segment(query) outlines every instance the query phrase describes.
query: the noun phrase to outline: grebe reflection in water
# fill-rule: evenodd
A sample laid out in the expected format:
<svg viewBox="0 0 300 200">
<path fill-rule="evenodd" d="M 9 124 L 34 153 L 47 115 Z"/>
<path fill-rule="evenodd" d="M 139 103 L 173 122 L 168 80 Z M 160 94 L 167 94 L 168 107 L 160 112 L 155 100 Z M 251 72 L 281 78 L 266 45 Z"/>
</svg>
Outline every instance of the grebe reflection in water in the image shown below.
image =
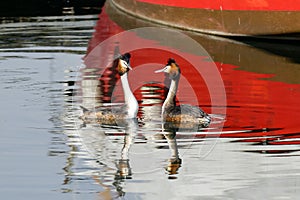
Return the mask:
<svg viewBox="0 0 300 200">
<path fill-rule="evenodd" d="M 129 53 L 125 53 L 117 58 L 114 62 L 117 62 L 116 70 L 117 70 L 121 78 L 122 88 L 123 88 L 125 104 L 122 106 L 115 108 L 111 109 L 107 109 L 107 107 L 102 108 L 98 108 L 94 111 L 90 111 L 87 109 L 81 106 L 84 112 L 81 118 L 84 122 L 95 122 L 103 124 L 114 124 L 118 121 L 122 121 L 125 119 L 131 119 L 136 118 L 138 110 L 138 103 L 130 88 L 128 81 L 128 71 L 132 69 L 130 66 L 130 59 L 131 55 Z"/>
<path fill-rule="evenodd" d="M 162 106 L 162 112 L 161 112 L 163 120 L 166 122 L 174 123 L 175 124 L 180 123 L 180 126 L 184 126 L 184 125 L 193 127 L 195 125 L 202 127 L 208 127 L 211 120 L 210 116 L 198 107 L 190 105 L 182 104 L 184 105 L 176 106 L 175 100 L 181 73 L 180 69 L 178 65 L 173 58 L 169 58 L 168 62 L 164 68 L 160 70 L 156 70 L 155 73 L 163 72 L 167 73 L 171 81 L 171 82 L 167 96 Z"/>
<path fill-rule="evenodd" d="M 178 170 L 181 166 L 182 162 L 182 160 L 179 156 L 178 145 L 177 146 L 176 135 L 176 130 L 173 128 L 169 128 L 166 124 L 162 124 L 162 133 L 167 141 L 169 148 L 171 151 L 171 157 L 168 161 L 168 165 L 165 168 L 168 174 L 170 179 L 172 178 L 173 179 L 177 177 L 171 175 L 177 175 L 178 174 Z"/>
</svg>

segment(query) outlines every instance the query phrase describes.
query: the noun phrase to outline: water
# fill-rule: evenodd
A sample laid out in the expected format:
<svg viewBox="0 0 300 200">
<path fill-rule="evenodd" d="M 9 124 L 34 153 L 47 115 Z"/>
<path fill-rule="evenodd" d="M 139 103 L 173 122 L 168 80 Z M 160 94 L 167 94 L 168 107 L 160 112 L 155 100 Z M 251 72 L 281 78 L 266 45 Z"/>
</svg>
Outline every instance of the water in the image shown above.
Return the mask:
<svg viewBox="0 0 300 200">
<path fill-rule="evenodd" d="M 198 51 L 175 40 L 165 39 L 180 36 L 160 34 L 130 33 L 131 41 L 140 41 L 155 48 L 142 48 L 131 51 L 133 57 L 131 63 L 133 69 L 129 74 L 129 82 L 140 105 L 138 122 L 132 120 L 112 126 L 107 126 L 96 124 L 85 124 L 78 118 L 81 114 L 80 104 L 92 109 L 96 106 L 117 106 L 123 102 L 123 95 L 119 79 L 110 66 L 117 51 L 123 52 L 126 48 L 119 42 L 110 43 L 101 53 L 99 44 L 117 33 L 130 29 L 147 26 L 154 26 L 139 20 L 124 16 L 112 7 L 107 7 L 101 15 L 45 17 L 15 19 L 1 24 L 0 42 L 1 110 L 0 192 L 4 199 L 55 199 L 193 199 L 296 199 L 300 196 L 299 183 L 299 152 L 300 148 L 299 105 L 300 90 L 299 79 L 299 63 L 296 55 L 299 50 L 299 46 L 271 41 L 236 41 L 227 39 L 189 33 L 185 33 L 203 47 L 208 52 Z M 152 73 L 164 64 L 169 56 L 174 57 L 182 68 L 182 75 L 177 98 L 178 102 L 200 106 L 209 113 L 214 114 L 214 122 L 207 128 L 188 130 L 181 128 L 177 130 L 162 131 L 162 125 L 159 120 L 160 107 L 163 100 L 165 75 Z M 226 102 L 221 85 L 207 85 L 211 79 L 214 84 L 220 80 L 195 75 L 196 70 L 204 70 L 210 67 L 218 71 L 224 85 Z M 189 64 L 193 58 L 197 60 L 205 69 Z M 287 50 L 278 52 L 278 48 Z"/>
</svg>

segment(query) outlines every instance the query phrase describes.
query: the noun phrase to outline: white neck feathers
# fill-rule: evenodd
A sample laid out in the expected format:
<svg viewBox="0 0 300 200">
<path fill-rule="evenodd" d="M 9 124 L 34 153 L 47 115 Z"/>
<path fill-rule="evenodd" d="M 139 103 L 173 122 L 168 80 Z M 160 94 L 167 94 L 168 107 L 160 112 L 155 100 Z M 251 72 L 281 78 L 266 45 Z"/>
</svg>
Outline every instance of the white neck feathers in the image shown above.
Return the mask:
<svg viewBox="0 0 300 200">
<path fill-rule="evenodd" d="M 125 103 L 126 104 L 128 109 L 127 112 L 127 118 L 135 118 L 137 115 L 138 108 L 138 104 L 136 99 L 131 90 L 128 82 L 127 73 L 125 73 L 125 74 L 121 76 L 122 88 L 123 88 Z"/>
<path fill-rule="evenodd" d="M 179 77 L 174 80 L 173 78 L 171 81 L 170 87 L 166 98 L 163 104 L 162 109 L 162 115 L 164 115 L 166 111 L 170 108 L 175 106 L 174 103 L 174 99 L 176 95 L 177 89 L 178 87 Z"/>
</svg>

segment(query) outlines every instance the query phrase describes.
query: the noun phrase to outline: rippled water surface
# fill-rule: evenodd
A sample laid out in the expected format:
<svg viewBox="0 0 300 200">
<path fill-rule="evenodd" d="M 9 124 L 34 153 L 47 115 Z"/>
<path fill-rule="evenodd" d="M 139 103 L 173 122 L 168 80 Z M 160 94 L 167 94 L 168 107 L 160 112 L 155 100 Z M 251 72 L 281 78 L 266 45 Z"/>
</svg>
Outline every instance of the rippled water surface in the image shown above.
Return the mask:
<svg viewBox="0 0 300 200">
<path fill-rule="evenodd" d="M 300 136 L 299 115 L 300 82 L 299 45 L 274 41 L 239 41 L 189 33 L 184 33 L 203 47 L 206 51 L 199 52 L 192 48 L 181 44 L 176 38 L 171 42 L 164 37 L 172 38 L 176 36 L 146 34 L 130 33 L 131 41 L 141 44 L 141 48 L 130 51 L 132 55 L 131 64 L 133 70 L 129 72 L 129 82 L 139 103 L 138 121 L 130 120 L 114 125 L 106 125 L 94 123 L 84 123 L 78 118 L 82 113 L 80 106 L 84 106 L 90 109 L 97 107 L 118 107 L 124 100 L 119 76 L 114 71 L 112 63 L 115 56 L 126 49 L 122 44 L 114 41 L 105 48 L 99 46 L 116 34 L 129 29 L 154 25 L 126 16 L 108 5 L 100 15 L 20 18 L 3 20 L 0 26 L 0 88 L 1 92 L 0 117 L 1 132 L 0 149 L 0 194 L 5 199 L 190 199 L 297 199 L 300 195 L 299 186 L 300 182 L 299 165 Z M 166 80 L 163 74 L 154 74 L 153 71 L 163 66 L 169 57 L 174 57 L 181 66 L 182 76 L 177 97 L 178 104 L 183 103 L 201 107 L 213 117 L 211 125 L 206 128 L 185 128 L 179 127 L 164 130 L 160 120 L 160 114 Z M 196 70 L 204 70 L 213 66 L 217 71 L 224 85 L 207 85 L 207 79 L 196 74 Z M 194 66 L 190 63 L 188 58 L 197 59 L 202 67 Z M 142 48 L 146 44 L 153 44 L 156 48 Z"/>
</svg>

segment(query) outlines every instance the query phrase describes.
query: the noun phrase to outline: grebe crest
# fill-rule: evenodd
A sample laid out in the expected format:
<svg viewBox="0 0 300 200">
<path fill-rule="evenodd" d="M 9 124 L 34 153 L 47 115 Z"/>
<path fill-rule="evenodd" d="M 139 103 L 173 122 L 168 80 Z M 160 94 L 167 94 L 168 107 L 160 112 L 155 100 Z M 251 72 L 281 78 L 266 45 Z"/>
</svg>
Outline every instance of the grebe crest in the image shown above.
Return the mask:
<svg viewBox="0 0 300 200">
<path fill-rule="evenodd" d="M 109 108 L 109 109 L 101 107 L 96 109 L 95 111 L 91 111 L 81 106 L 83 110 L 83 114 L 81 117 L 82 120 L 87 123 L 96 122 L 102 124 L 117 124 L 125 119 L 129 119 L 136 118 L 138 109 L 138 105 L 137 101 L 132 92 L 129 85 L 127 75 L 128 71 L 132 69 L 130 65 L 130 60 L 131 56 L 129 53 L 125 53 L 117 58 L 113 63 L 117 63 L 116 69 L 119 74 L 121 78 L 122 88 L 123 88 L 125 104 L 122 106 L 113 109 Z"/>
<path fill-rule="evenodd" d="M 162 117 L 165 122 L 173 123 L 177 126 L 181 126 L 185 128 L 193 128 L 196 126 L 203 127 L 207 127 L 210 123 L 211 119 L 209 115 L 200 108 L 195 106 L 189 105 L 184 104 L 179 106 L 176 106 L 175 100 L 179 82 L 181 71 L 179 67 L 174 58 L 169 58 L 166 65 L 163 69 L 154 71 L 157 73 L 161 72 L 165 72 L 171 80 L 171 82 L 167 96 L 162 106 Z"/>
<path fill-rule="evenodd" d="M 166 66 L 163 69 L 155 71 L 156 73 L 163 72 L 164 72 L 168 74 L 170 79 L 178 79 L 180 78 L 180 74 L 181 72 L 179 67 L 175 60 L 173 58 L 169 58 L 169 59 Z"/>
</svg>

